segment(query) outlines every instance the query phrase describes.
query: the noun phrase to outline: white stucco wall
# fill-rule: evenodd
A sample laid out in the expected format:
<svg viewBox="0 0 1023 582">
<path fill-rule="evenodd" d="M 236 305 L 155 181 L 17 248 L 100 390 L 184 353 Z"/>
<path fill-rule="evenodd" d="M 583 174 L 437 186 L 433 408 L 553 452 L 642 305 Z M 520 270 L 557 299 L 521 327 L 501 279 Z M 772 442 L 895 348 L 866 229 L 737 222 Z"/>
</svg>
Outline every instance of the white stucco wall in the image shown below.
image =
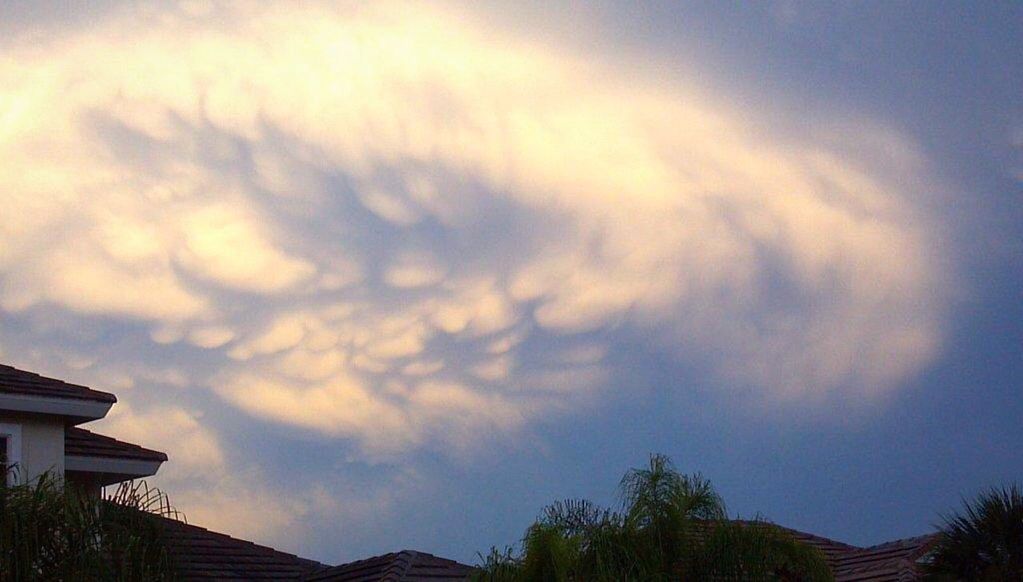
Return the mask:
<svg viewBox="0 0 1023 582">
<path fill-rule="evenodd" d="M 20 464 L 19 479 L 23 481 L 35 479 L 42 473 L 48 470 L 60 475 L 64 474 L 64 424 L 62 419 L 32 416 L 0 414 L 0 425 L 9 425 L 20 426 Z"/>
</svg>

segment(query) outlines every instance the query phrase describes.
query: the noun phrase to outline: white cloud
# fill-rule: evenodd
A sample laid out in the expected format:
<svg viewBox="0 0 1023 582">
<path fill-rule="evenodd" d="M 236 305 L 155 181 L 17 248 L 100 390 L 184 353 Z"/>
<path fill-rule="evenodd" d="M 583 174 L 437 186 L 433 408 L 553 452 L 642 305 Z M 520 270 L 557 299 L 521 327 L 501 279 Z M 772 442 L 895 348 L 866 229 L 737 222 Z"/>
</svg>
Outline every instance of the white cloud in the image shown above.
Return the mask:
<svg viewBox="0 0 1023 582">
<path fill-rule="evenodd" d="M 198 346 L 211 349 L 220 347 L 231 341 L 236 335 L 230 328 L 217 326 L 211 327 L 197 328 L 192 331 L 189 336 L 189 341 Z"/>
<path fill-rule="evenodd" d="M 941 343 L 944 280 L 929 222 L 913 207 L 914 185 L 926 182 L 912 148 L 886 130 L 836 120 L 829 138 L 768 138 L 746 126 L 747 115 L 700 98 L 694 88 L 608 82 L 612 73 L 546 47 L 474 31 L 465 21 L 419 5 L 382 4 L 356 9 L 314 4 L 239 4 L 204 13 L 128 11 L 88 31 L 36 47 L 13 47 L 0 68 L 0 172 L 7 220 L 0 221 L 0 308 L 14 314 L 55 307 L 72 316 L 142 320 L 154 344 L 145 358 L 160 359 L 184 339 L 207 352 L 193 380 L 248 415 L 352 440 L 373 455 L 429 446 L 459 448 L 562 410 L 607 384 L 606 349 L 587 333 L 625 328 L 648 347 L 702 360 L 720 383 L 754 386 L 765 399 L 888 392 L 931 360 Z M 887 155 L 858 156 L 863 145 Z"/>
<path fill-rule="evenodd" d="M 396 258 L 385 273 L 385 281 L 393 287 L 402 288 L 414 288 L 435 285 L 443 280 L 446 274 L 446 270 L 435 257 L 424 253 L 407 253 Z"/>
<path fill-rule="evenodd" d="M 222 471 L 225 465 L 225 456 L 220 442 L 214 431 L 201 423 L 201 417 L 180 407 L 172 406 L 155 407 L 143 412 L 138 411 L 122 398 L 105 419 L 85 427 L 129 442 L 142 443 L 151 448 L 158 448 L 175 460 L 161 469 L 161 476 L 178 484 L 184 484 L 190 480 L 207 478 Z"/>
<path fill-rule="evenodd" d="M 386 512 L 396 499 L 408 493 L 404 489 L 410 474 L 405 472 L 391 478 L 391 487 L 372 491 L 348 491 L 341 500 L 325 484 L 306 478 L 299 480 L 268 477 L 270 470 L 255 463 L 258 459 L 246 453 L 230 460 L 217 433 L 205 425 L 200 416 L 178 406 L 157 406 L 141 411 L 122 399 L 106 419 L 86 426 L 102 433 L 167 452 L 170 459 L 149 482 L 168 494 L 171 504 L 193 524 L 296 552 L 311 541 L 310 520 L 346 520 L 365 519 L 372 513 Z"/>
<path fill-rule="evenodd" d="M 327 380 L 315 384 L 287 381 L 249 372 L 240 372 L 217 379 L 216 390 L 226 400 L 255 416 L 317 430 L 332 436 L 344 436 L 361 439 L 370 451 L 391 451 L 404 449 L 417 441 L 406 415 L 398 406 L 382 399 L 356 378 L 338 374 Z"/>
<path fill-rule="evenodd" d="M 315 269 L 309 262 L 290 257 L 269 244 L 259 232 L 253 221 L 239 216 L 235 210 L 227 206 L 215 206 L 201 209 L 187 217 L 183 222 L 184 243 L 179 250 L 176 258 L 181 265 L 197 275 L 231 288 L 247 291 L 267 293 L 279 291 L 291 287 L 312 275 Z"/>
<path fill-rule="evenodd" d="M 245 343 L 232 350 L 231 356 L 237 359 L 248 359 L 254 354 L 273 354 L 294 347 L 305 337 L 306 329 L 301 314 L 286 313 L 272 321 L 270 325 Z"/>
</svg>

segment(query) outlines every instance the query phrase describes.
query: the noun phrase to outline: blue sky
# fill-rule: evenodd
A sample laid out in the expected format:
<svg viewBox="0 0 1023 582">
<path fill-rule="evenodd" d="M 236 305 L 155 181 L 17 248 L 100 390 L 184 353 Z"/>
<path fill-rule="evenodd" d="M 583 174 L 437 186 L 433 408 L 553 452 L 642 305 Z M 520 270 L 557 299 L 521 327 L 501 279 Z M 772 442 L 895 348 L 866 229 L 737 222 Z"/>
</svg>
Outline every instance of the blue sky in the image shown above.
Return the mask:
<svg viewBox="0 0 1023 582">
<path fill-rule="evenodd" d="M 964 494 L 1021 477 L 1023 216 L 1023 10 L 1009 4 L 775 2 L 750 7 L 662 2 L 451 5 L 235 4 L 42 5 L 24 2 L 0 8 L 0 181 L 6 185 L 0 234 L 0 357 L 6 362 L 118 393 L 120 405 L 97 429 L 169 452 L 171 460 L 156 480 L 192 521 L 332 563 L 409 547 L 472 562 L 477 551 L 513 543 L 544 503 L 564 496 L 611 503 L 619 475 L 654 451 L 669 454 L 683 470 L 704 472 L 721 490 L 732 511 L 861 545 L 924 532 Z"/>
</svg>

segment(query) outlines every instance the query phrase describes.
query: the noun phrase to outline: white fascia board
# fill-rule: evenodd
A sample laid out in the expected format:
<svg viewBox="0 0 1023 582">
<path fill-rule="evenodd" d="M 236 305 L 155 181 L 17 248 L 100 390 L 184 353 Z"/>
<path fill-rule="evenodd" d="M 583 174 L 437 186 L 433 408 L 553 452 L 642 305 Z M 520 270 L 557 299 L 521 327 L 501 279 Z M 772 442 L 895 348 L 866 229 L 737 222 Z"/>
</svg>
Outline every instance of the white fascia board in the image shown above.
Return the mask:
<svg viewBox="0 0 1023 582">
<path fill-rule="evenodd" d="M 0 411 L 8 411 L 27 412 L 70 417 L 81 422 L 101 419 L 106 416 L 113 403 L 79 399 L 46 397 L 16 394 L 0 394 Z"/>
<path fill-rule="evenodd" d="M 162 461 L 151 461 L 132 459 L 123 459 L 103 457 L 68 455 L 65 458 L 65 471 L 74 471 L 94 473 L 103 473 L 129 476 L 134 477 L 145 477 L 155 475 L 162 464 Z"/>
</svg>

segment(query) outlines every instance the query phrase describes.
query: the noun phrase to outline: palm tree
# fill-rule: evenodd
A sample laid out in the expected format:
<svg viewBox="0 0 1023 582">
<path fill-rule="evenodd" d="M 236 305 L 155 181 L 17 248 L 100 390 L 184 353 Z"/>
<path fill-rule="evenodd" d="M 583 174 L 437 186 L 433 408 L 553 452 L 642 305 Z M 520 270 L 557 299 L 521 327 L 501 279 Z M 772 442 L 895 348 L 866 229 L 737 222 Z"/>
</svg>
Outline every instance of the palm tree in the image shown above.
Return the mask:
<svg viewBox="0 0 1023 582">
<path fill-rule="evenodd" d="M 925 568 L 929 579 L 953 581 L 965 580 L 980 581 L 1023 580 L 1023 496 L 1017 484 L 1001 488 L 993 488 L 981 494 L 972 502 L 964 500 L 962 512 L 944 516 L 944 524 L 939 533 L 936 545 Z"/>
<path fill-rule="evenodd" d="M 728 520 L 725 505 L 708 480 L 699 475 L 680 474 L 665 455 L 651 455 L 647 468 L 629 470 L 620 482 L 620 511 L 606 510 L 584 500 L 559 501 L 545 508 L 525 534 L 519 555 L 510 549 L 503 552 L 494 549 L 484 558 L 476 579 L 497 582 L 516 581 L 723 580 L 832 580 L 832 575 L 819 551 L 796 541 L 779 528 L 760 520 L 741 522 Z"/>
</svg>

